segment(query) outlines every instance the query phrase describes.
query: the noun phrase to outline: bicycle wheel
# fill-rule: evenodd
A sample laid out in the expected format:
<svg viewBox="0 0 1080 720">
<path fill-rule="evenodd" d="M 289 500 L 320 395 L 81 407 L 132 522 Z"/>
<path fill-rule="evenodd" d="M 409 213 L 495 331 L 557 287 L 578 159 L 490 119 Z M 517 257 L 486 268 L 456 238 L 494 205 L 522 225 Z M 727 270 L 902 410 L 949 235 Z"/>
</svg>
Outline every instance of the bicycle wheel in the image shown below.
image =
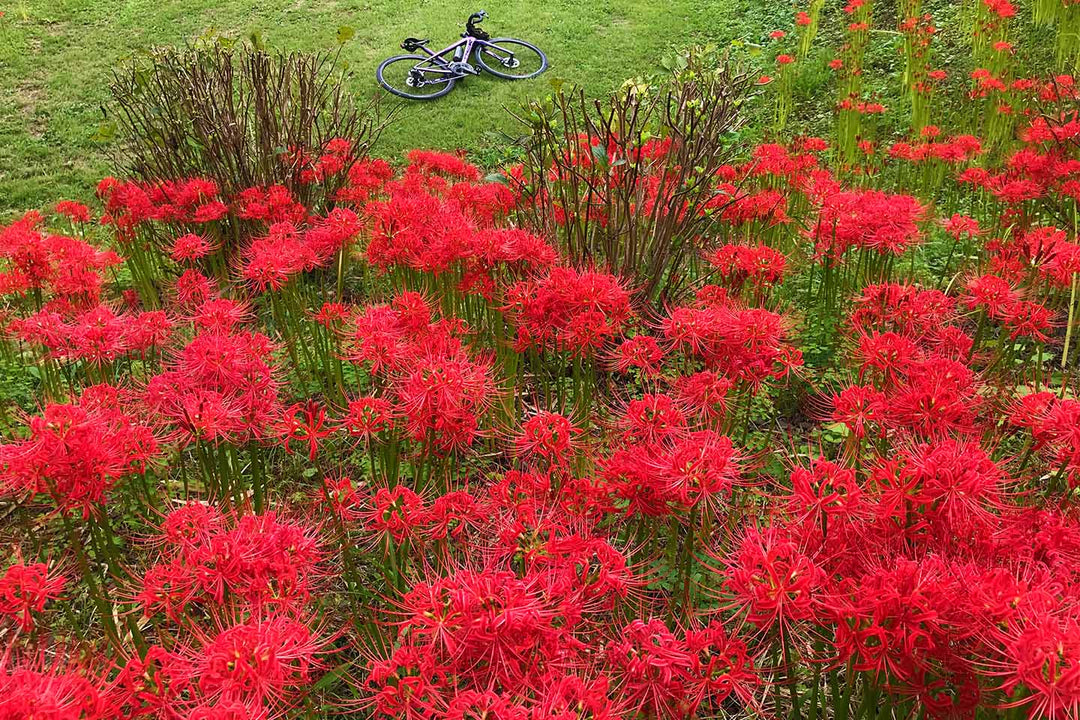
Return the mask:
<svg viewBox="0 0 1080 720">
<path fill-rule="evenodd" d="M 444 96 L 452 90 L 457 78 L 430 63 L 430 58 L 418 55 L 401 55 L 391 57 L 382 62 L 376 72 L 377 79 L 384 88 L 395 95 L 408 99 L 429 100 Z"/>
<path fill-rule="evenodd" d="M 484 70 L 497 77 L 513 80 L 532 78 L 542 73 L 548 66 L 547 58 L 541 50 L 528 42 L 511 38 L 496 38 L 477 45 L 475 52 L 476 61 Z"/>
</svg>

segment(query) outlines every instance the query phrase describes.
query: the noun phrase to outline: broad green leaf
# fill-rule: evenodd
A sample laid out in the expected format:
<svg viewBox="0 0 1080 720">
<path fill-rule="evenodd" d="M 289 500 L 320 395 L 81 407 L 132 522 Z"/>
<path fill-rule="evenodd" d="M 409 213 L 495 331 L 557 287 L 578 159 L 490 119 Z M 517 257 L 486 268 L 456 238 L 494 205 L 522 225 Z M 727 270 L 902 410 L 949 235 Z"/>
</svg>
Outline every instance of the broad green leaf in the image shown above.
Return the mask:
<svg viewBox="0 0 1080 720">
<path fill-rule="evenodd" d="M 591 148 L 591 152 L 598 165 L 603 168 L 607 168 L 609 164 L 606 148 L 600 145 L 593 145 Z"/>
</svg>

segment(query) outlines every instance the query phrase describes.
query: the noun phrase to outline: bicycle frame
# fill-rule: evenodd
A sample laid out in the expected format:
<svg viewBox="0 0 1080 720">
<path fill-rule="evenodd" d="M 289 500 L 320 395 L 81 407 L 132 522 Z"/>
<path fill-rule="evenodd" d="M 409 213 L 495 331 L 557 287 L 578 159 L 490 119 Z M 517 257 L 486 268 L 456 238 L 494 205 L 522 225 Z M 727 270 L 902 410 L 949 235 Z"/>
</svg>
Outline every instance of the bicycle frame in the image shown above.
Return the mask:
<svg viewBox="0 0 1080 720">
<path fill-rule="evenodd" d="M 488 48 L 488 52 L 501 59 L 515 56 L 512 52 L 499 47 L 490 42 L 471 36 L 467 36 L 437 52 L 433 52 L 425 46 L 418 48 L 429 55 L 428 59 L 414 65 L 412 70 L 426 74 L 433 73 L 444 76 L 436 79 L 424 79 L 425 83 L 438 83 L 466 77 L 467 73 L 462 73 L 451 68 L 453 62 L 463 62 L 468 63 L 472 57 L 474 51 L 480 48 Z M 460 60 L 454 60 L 454 51 L 464 46 Z M 449 53 L 450 59 L 444 58 Z"/>
</svg>

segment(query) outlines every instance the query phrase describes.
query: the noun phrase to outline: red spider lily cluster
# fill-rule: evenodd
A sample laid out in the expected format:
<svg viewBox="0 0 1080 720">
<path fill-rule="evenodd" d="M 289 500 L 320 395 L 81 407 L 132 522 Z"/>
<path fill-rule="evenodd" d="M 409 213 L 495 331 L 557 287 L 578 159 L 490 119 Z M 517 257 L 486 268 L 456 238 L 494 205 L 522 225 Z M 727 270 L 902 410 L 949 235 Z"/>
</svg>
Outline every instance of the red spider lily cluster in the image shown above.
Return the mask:
<svg viewBox="0 0 1080 720">
<path fill-rule="evenodd" d="M 587 135 L 553 148 L 543 187 L 556 216 L 530 225 L 533 179 L 519 166 L 489 176 L 460 154 L 413 150 L 401 167 L 356 155 L 346 138 L 281 156 L 303 170 L 300 186 L 231 188 L 224 178 L 102 182 L 96 207 L 68 201 L 0 226 L 0 360 L 23 373 L 35 396 L 1 413 L 0 496 L 5 525 L 0 582 L 0 718 L 222 720 L 330 717 L 537 720 L 727 717 L 861 718 L 1080 718 L 1080 389 L 1079 109 L 1072 76 L 1030 77 L 1007 40 L 1021 10 L 1007 2 L 980 1 L 969 16 L 975 70 L 957 102 L 980 121 L 977 131 L 937 107 L 947 76 L 934 65 L 937 26 L 917 0 L 899 3 L 911 134 L 879 139 L 877 119 L 889 113 L 862 72 L 876 34 L 872 0 L 851 0 L 840 12 L 834 138 L 795 136 L 740 149 L 740 158 L 692 178 L 708 190 L 693 204 L 671 183 L 679 137 L 644 137 L 610 146 Z M 624 232 L 613 197 L 633 197 L 635 213 L 695 229 L 678 240 L 685 274 L 657 299 L 652 278 L 621 275 L 557 239 L 576 222 Z M 827 13 L 813 0 L 775 33 L 777 131 L 794 124 L 794 89 Z M 574 168 L 596 184 L 589 200 L 567 200 Z M 1040 6 L 1037 21 L 1066 31 L 1075 16 Z"/>
</svg>

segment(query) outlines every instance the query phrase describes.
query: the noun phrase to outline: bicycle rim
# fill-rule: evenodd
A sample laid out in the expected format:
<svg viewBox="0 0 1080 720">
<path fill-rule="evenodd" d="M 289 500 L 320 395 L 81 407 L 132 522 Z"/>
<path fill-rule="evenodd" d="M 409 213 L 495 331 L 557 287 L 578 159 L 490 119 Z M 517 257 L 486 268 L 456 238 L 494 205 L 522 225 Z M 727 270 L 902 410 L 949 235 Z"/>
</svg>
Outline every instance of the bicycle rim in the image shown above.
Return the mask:
<svg viewBox="0 0 1080 720">
<path fill-rule="evenodd" d="M 525 79 L 537 76 L 547 68 L 547 59 L 543 52 L 529 43 L 511 38 L 497 38 L 484 45 L 478 46 L 474 53 L 478 64 L 490 74 L 507 79 Z"/>
<path fill-rule="evenodd" d="M 453 88 L 455 80 L 441 73 L 414 68 L 428 59 L 421 56 L 396 56 L 388 59 L 381 64 L 377 72 L 377 78 L 382 86 L 394 94 L 406 98 L 424 100 L 443 96 Z"/>
</svg>

